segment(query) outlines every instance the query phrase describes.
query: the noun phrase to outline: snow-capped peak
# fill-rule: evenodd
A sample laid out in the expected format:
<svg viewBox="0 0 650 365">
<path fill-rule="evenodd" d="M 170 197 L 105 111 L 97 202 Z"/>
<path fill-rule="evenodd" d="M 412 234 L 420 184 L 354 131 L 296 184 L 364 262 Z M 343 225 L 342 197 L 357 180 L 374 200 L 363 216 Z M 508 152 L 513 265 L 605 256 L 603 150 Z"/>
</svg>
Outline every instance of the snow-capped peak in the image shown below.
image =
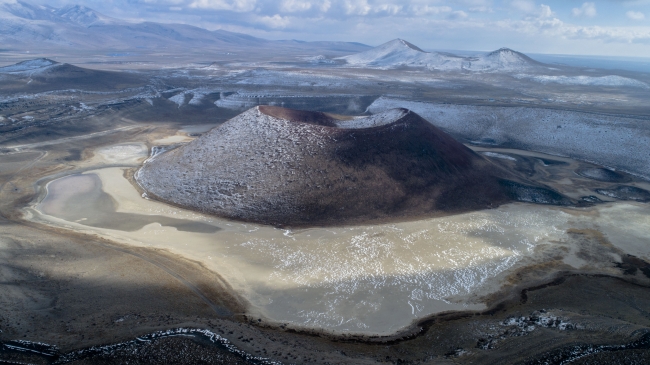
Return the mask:
<svg viewBox="0 0 650 365">
<path fill-rule="evenodd" d="M 94 10 L 84 6 L 78 5 L 74 5 L 59 9 L 56 13 L 60 18 L 67 20 L 76 24 L 81 25 L 87 27 L 100 22 L 104 23 L 112 21 L 112 19 L 99 13 Z"/>
<path fill-rule="evenodd" d="M 505 47 L 489 53 L 484 57 L 488 58 L 498 60 L 505 63 L 537 63 L 524 54 Z"/>
<path fill-rule="evenodd" d="M 426 53 L 426 52 L 421 49 L 413 44 L 407 41 L 398 38 L 398 39 L 392 41 L 385 44 L 396 43 L 400 43 L 404 46 L 416 51 Z"/>
<path fill-rule="evenodd" d="M 488 53 L 488 56 L 504 54 L 517 54 L 521 55 L 521 53 L 519 52 L 517 52 L 511 49 L 506 47 L 503 47 L 499 49 Z"/>
<path fill-rule="evenodd" d="M 79 5 L 73 5 L 61 8 L 55 8 L 48 5 L 33 5 L 23 1 L 7 2 L 0 1 L 0 17 L 5 18 L 4 21 L 11 21 L 11 18 L 22 20 L 39 20 L 52 21 L 56 23 L 65 23 L 77 25 L 85 27 L 100 23 L 112 23 L 117 20 L 106 16 L 90 8 Z"/>
<path fill-rule="evenodd" d="M 0 1 L 0 14 L 14 16 L 20 18 L 31 20 L 48 20 L 52 18 L 51 10 L 52 8 L 48 6 L 37 6 L 21 1 L 14 1 L 4 2 Z"/>
<path fill-rule="evenodd" d="M 464 67 L 465 69 L 473 71 L 510 71 L 526 69 L 537 66 L 542 66 L 539 62 L 535 61 L 524 54 L 504 47 L 477 58 L 469 58 Z"/>
<path fill-rule="evenodd" d="M 462 58 L 433 52 L 426 52 L 411 43 L 401 39 L 395 39 L 367 51 L 339 58 L 340 59 L 346 61 L 348 65 L 382 68 L 393 68 L 402 66 L 413 67 L 421 67 L 431 69 L 460 69 Z"/>
<path fill-rule="evenodd" d="M 29 60 L 20 62 L 16 64 L 3 67 L 0 67 L 0 72 L 5 73 L 12 72 L 19 72 L 30 71 L 44 68 L 58 64 L 58 62 L 45 58 L 39 58 L 37 59 Z"/>
<path fill-rule="evenodd" d="M 353 55 L 341 57 L 341 59 L 345 60 L 350 64 L 362 64 L 381 63 L 386 60 L 393 61 L 397 61 L 401 58 L 403 59 L 411 57 L 415 57 L 420 55 L 426 53 L 416 46 L 402 39 L 395 39 L 367 51 Z"/>
</svg>

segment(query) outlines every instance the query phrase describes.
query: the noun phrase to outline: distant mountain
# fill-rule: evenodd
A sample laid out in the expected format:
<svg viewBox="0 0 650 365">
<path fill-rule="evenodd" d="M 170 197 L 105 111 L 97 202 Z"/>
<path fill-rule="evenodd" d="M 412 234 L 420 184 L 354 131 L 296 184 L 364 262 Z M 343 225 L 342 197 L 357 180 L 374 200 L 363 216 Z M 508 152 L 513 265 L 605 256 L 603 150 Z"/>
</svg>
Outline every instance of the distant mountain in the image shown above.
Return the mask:
<svg viewBox="0 0 650 365">
<path fill-rule="evenodd" d="M 53 13 L 61 19 L 69 21 L 71 23 L 86 27 L 89 27 L 93 25 L 104 24 L 111 24 L 120 23 L 120 21 L 116 19 L 108 17 L 84 6 L 74 5 L 58 9 L 54 9 Z"/>
<path fill-rule="evenodd" d="M 20 62 L 16 64 L 3 67 L 0 67 L 0 73 L 16 73 L 31 72 L 44 69 L 54 65 L 58 64 L 58 62 L 45 58 L 40 58 L 36 59 Z"/>
<path fill-rule="evenodd" d="M 420 67 L 429 69 L 444 70 L 460 69 L 464 58 L 458 56 L 434 52 L 429 53 L 422 50 L 416 46 L 402 39 L 396 39 L 364 52 L 338 58 L 347 62 L 347 64 L 359 67 L 394 68 L 402 66 L 407 67 Z"/>
<path fill-rule="evenodd" d="M 355 54 L 337 58 L 346 62 L 348 66 L 388 69 L 404 67 L 423 68 L 431 70 L 491 72 L 501 72 L 519 70 L 524 70 L 544 65 L 519 52 L 507 48 L 503 48 L 478 57 L 463 57 L 447 53 L 437 52 L 426 52 L 411 43 L 401 39 L 396 39 L 369 50 Z"/>
<path fill-rule="evenodd" d="M 123 90 L 127 88 L 140 87 L 146 85 L 147 79 L 136 73 L 104 71 L 88 69 L 64 63 L 60 63 L 46 58 L 39 58 L 21 62 L 8 66 L 0 67 L 0 76 L 3 92 L 10 94 L 14 92 L 40 92 L 67 89 L 74 89 L 90 91 L 108 91 Z"/>
<path fill-rule="evenodd" d="M 463 68 L 474 71 L 507 71 L 524 70 L 545 65 L 534 60 L 522 53 L 506 48 L 501 48 L 501 49 L 491 52 L 483 56 L 474 58 L 470 58 L 464 63 Z"/>
<path fill-rule="evenodd" d="M 308 51 L 313 50 L 343 53 L 364 51 L 371 47 L 359 43 L 341 42 L 320 42 L 274 41 L 253 37 L 249 35 L 220 30 L 212 31 L 185 24 L 164 24 L 152 22 L 131 22 L 109 17 L 85 6 L 76 5 L 60 8 L 44 5 L 35 5 L 19 0 L 11 3 L 0 2 L 0 42 L 3 48 L 23 51 L 52 49 L 95 50 L 175 49 L 179 50 L 202 47 L 207 50 L 228 50 L 252 47 L 268 47 L 278 50 Z"/>
</svg>

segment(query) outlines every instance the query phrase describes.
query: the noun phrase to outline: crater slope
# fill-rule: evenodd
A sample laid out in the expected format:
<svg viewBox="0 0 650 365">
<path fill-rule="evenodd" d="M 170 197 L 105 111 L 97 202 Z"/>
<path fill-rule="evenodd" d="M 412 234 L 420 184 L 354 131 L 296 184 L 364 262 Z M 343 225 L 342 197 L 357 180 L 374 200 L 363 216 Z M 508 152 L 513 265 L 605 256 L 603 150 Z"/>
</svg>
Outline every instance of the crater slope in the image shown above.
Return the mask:
<svg viewBox="0 0 650 365">
<path fill-rule="evenodd" d="M 363 223 L 441 215 L 494 207 L 516 198 L 517 190 L 512 189 L 514 179 L 521 186 L 522 181 L 469 149 L 413 112 L 405 109 L 393 109 L 367 117 L 339 117 L 324 113 L 301 111 L 269 106 L 260 106 L 248 110 L 190 143 L 150 159 L 137 174 L 137 181 L 155 198 L 185 207 L 230 218 L 282 226 L 302 226 Z"/>
</svg>

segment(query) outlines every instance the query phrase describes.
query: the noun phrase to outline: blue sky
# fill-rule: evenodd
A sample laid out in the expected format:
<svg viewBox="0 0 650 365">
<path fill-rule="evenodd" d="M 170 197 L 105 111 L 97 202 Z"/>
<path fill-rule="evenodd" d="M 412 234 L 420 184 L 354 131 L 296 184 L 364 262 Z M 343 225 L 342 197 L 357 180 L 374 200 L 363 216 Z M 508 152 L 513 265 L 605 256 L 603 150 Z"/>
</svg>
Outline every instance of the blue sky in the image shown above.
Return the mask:
<svg viewBox="0 0 650 365">
<path fill-rule="evenodd" d="M 524 52 L 539 53 L 635 56 L 650 57 L 650 0 L 556 1 L 512 0 L 413 0 L 407 1 L 385 0 L 116 0 L 32 0 L 32 2 L 57 6 L 74 3 L 91 7 L 107 15 L 123 19 L 186 23 L 210 29 L 225 29 L 271 39 L 332 40 L 363 42 L 374 46 L 398 37 L 408 40 L 425 49 L 448 49 L 486 51 L 506 46 Z"/>
</svg>

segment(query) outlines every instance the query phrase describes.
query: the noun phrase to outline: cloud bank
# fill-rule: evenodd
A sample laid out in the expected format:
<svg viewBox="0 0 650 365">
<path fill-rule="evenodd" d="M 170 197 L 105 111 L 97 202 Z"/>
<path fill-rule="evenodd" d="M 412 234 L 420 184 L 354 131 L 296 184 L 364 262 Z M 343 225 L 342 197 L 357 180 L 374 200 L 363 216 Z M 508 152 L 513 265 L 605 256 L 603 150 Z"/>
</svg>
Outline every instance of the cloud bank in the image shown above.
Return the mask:
<svg viewBox="0 0 650 365">
<path fill-rule="evenodd" d="M 506 46 L 529 52 L 634 55 L 650 57 L 650 24 L 646 21 L 645 13 L 650 11 L 650 1 L 615 1 L 607 0 L 578 3 L 555 0 L 542 2 L 530 0 L 310 0 L 115 0 L 100 2 L 89 0 L 76 0 L 81 4 L 119 18 L 185 23 L 211 29 L 225 29 L 273 39 L 291 39 L 357 41 L 375 45 L 396 37 L 406 38 L 426 48 L 488 50 Z M 61 5 L 75 0 L 33 0 L 52 5 Z"/>
</svg>

